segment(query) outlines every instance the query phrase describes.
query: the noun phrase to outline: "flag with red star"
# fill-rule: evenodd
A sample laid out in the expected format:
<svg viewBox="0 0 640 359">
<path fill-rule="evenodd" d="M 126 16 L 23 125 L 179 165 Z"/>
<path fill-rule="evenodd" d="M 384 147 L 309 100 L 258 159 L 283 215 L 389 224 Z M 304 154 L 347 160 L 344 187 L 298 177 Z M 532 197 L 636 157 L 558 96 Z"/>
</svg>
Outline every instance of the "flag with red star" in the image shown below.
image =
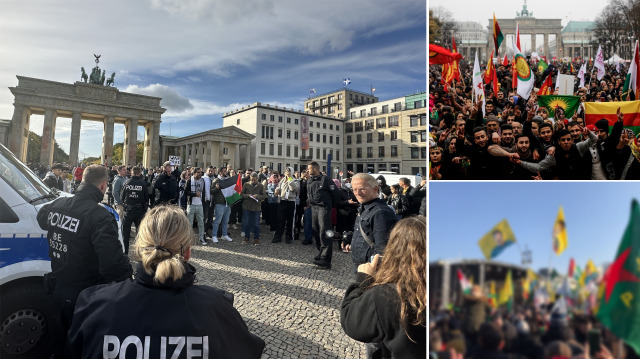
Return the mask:
<svg viewBox="0 0 640 359">
<path fill-rule="evenodd" d="M 614 260 L 605 273 L 601 285 L 602 292 L 597 316 L 601 323 L 617 336 L 622 339 L 638 353 L 640 353 L 640 232 L 640 210 L 637 200 L 632 201 L 631 215 Z"/>
</svg>

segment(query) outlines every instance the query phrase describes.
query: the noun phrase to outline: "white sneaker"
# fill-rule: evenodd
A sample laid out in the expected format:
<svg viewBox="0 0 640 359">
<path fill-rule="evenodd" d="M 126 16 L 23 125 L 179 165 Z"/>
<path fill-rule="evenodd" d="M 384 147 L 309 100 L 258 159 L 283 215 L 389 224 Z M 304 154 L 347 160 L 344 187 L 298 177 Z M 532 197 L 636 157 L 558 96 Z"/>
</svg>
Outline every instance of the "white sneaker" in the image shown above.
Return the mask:
<svg viewBox="0 0 640 359">
<path fill-rule="evenodd" d="M 220 238 L 227 241 L 232 241 L 232 239 L 227 235 L 225 235 Z"/>
<path fill-rule="evenodd" d="M 219 242 L 217 238 L 217 236 L 213 236 L 212 238 L 212 242 L 214 243 L 218 243 Z"/>
<path fill-rule="evenodd" d="M 201 245 L 205 246 L 209 244 L 205 241 L 201 240 Z"/>
<path fill-rule="evenodd" d="M 245 231 L 241 232 L 241 237 L 245 237 L 245 232 L 243 232 Z"/>
</svg>

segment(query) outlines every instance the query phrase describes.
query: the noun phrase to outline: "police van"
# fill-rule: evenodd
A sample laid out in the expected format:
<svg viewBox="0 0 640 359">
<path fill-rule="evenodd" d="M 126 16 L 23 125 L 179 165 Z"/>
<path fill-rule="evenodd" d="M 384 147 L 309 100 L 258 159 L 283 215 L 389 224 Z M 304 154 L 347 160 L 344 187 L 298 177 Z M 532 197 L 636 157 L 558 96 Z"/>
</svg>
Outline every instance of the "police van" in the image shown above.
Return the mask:
<svg viewBox="0 0 640 359">
<path fill-rule="evenodd" d="M 51 331 L 54 312 L 51 303 L 51 298 L 44 293 L 43 275 L 51 270 L 51 264 L 48 254 L 49 247 L 46 234 L 39 226 L 36 218 L 38 210 L 43 206 L 61 196 L 72 196 L 67 193 L 49 189 L 30 169 L 19 160 L 4 146 L 0 143 L 0 358 L 48 358 L 52 345 Z"/>
</svg>

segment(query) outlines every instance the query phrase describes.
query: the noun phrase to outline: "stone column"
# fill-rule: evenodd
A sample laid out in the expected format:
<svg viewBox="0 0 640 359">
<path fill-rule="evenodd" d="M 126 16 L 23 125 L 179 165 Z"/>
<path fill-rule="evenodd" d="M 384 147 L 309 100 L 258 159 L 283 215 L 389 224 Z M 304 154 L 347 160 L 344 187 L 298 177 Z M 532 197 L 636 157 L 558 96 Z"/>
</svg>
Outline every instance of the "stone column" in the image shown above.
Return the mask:
<svg viewBox="0 0 640 359">
<path fill-rule="evenodd" d="M 200 159 L 201 157 L 200 150 L 201 152 L 201 142 L 197 142 L 195 143 L 194 144 L 194 150 L 195 148 L 194 155 L 194 160 L 193 165 L 195 166 L 202 167 L 202 164 Z"/>
<path fill-rule="evenodd" d="M 101 159 L 101 163 L 107 162 L 108 166 L 113 164 L 112 153 L 113 155 L 113 145 L 114 125 L 115 117 L 111 115 L 107 115 L 104 122 L 103 139 L 102 152 Z"/>
<path fill-rule="evenodd" d="M 168 154 L 169 150 L 168 148 L 164 143 L 162 146 L 162 150 L 161 161 L 163 162 L 167 160 L 168 160 L 169 152 Z"/>
<path fill-rule="evenodd" d="M 562 41 L 561 34 L 557 33 L 559 34 L 556 34 L 556 55 L 560 60 L 560 50 Z"/>
<path fill-rule="evenodd" d="M 160 164 L 164 163 L 165 159 L 160 163 L 159 135 L 160 123 L 159 119 L 154 119 L 152 116 L 145 125 L 145 145 L 144 166 L 146 167 L 157 166 Z"/>
<path fill-rule="evenodd" d="M 10 151 L 23 162 L 26 162 L 29 137 L 29 129 L 30 111 L 27 106 L 14 105 L 14 110 L 11 127 L 11 132 L 8 139 L 8 146 Z"/>
<path fill-rule="evenodd" d="M 240 154 L 240 144 L 235 144 L 234 155 L 234 162 L 236 167 L 242 167 L 243 169 L 247 169 L 245 167 L 241 165 Z"/>
<path fill-rule="evenodd" d="M 55 132 L 56 118 L 57 114 L 55 110 L 47 108 L 45 111 L 43 128 L 43 132 L 41 140 L 41 147 L 40 160 L 41 164 L 47 165 L 51 165 L 53 161 L 54 145 Z"/>
<path fill-rule="evenodd" d="M 203 169 L 211 164 L 212 159 L 211 158 L 211 141 L 206 141 L 203 146 L 204 146 L 203 163 Z"/>
<path fill-rule="evenodd" d="M 221 164 L 220 157 L 220 142 L 218 141 L 214 141 L 216 142 L 212 142 L 211 151 L 211 161 L 212 165 L 219 168 Z"/>
<path fill-rule="evenodd" d="M 75 165 L 78 163 L 79 145 L 81 126 L 81 116 L 82 116 L 81 112 L 73 112 L 72 117 L 72 122 L 70 139 L 70 143 L 69 160 L 70 164 Z"/>
<path fill-rule="evenodd" d="M 182 165 L 178 166 L 182 168 L 185 161 L 185 150 L 184 145 L 180 145 L 179 148 L 179 155 L 181 160 L 181 164 Z"/>
<path fill-rule="evenodd" d="M 126 166 L 133 166 L 137 164 L 136 160 L 137 148 L 137 137 L 138 119 L 134 118 L 129 118 L 125 123 L 125 134 L 123 150 L 123 164 Z M 145 130 L 145 138 L 146 136 L 146 128 Z M 145 163 L 145 167 L 148 167 Z"/>
<path fill-rule="evenodd" d="M 532 40 L 532 51 L 538 52 L 536 50 L 536 34 L 535 32 L 531 34 Z"/>
<path fill-rule="evenodd" d="M 547 61 L 550 61 L 552 57 L 550 56 L 549 39 L 549 33 L 544 33 L 544 48 L 545 56 L 547 56 Z M 556 40 L 557 42 L 557 39 Z"/>
</svg>

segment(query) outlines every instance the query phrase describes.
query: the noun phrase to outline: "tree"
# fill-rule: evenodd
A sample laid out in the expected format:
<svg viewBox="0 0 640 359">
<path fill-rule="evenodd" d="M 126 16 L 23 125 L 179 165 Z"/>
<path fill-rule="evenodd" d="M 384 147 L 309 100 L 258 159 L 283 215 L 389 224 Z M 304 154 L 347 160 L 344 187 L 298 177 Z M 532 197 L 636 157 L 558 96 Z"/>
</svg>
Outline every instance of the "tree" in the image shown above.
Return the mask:
<svg viewBox="0 0 640 359">
<path fill-rule="evenodd" d="M 640 39 L 640 0 L 612 0 L 609 6 L 617 7 L 623 15 L 630 29 L 629 33 L 636 39 Z"/>
<path fill-rule="evenodd" d="M 27 156 L 26 163 L 40 163 L 41 148 L 42 140 L 40 136 L 33 132 L 29 130 L 29 135 L 27 152 Z M 54 147 L 53 162 L 63 163 L 67 163 L 69 160 L 69 155 L 63 150 L 59 147 L 58 143 L 54 139 Z"/>
<path fill-rule="evenodd" d="M 439 6 L 430 10 L 430 28 L 432 21 L 436 23 L 437 27 L 436 29 L 437 33 L 434 34 L 434 37 L 431 37 L 431 27 L 430 30 L 430 35 L 429 42 L 437 44 L 440 46 L 450 49 L 452 46 L 452 40 L 453 36 L 457 30 L 457 25 L 452 15 L 452 13 L 443 7 Z"/>
<path fill-rule="evenodd" d="M 625 3 L 640 3 L 640 0 L 613 0 L 607 5 L 596 19 L 596 24 L 594 28 L 594 32 L 598 43 L 603 46 L 604 57 L 607 58 L 615 54 L 620 54 L 622 47 L 630 43 L 628 36 L 631 32 L 631 25 L 628 20 L 637 15 L 625 15 Z"/>
<path fill-rule="evenodd" d="M 114 165 L 119 165 L 123 164 L 123 146 L 125 145 L 122 142 L 114 144 L 113 148 L 112 161 Z M 136 152 L 136 159 L 135 164 L 141 163 L 143 158 L 144 148 L 144 141 L 137 141 Z"/>
<path fill-rule="evenodd" d="M 429 9 L 429 42 L 434 44 L 434 40 L 440 38 L 440 33 L 441 23 L 438 18 L 433 17 L 433 10 Z"/>
</svg>

